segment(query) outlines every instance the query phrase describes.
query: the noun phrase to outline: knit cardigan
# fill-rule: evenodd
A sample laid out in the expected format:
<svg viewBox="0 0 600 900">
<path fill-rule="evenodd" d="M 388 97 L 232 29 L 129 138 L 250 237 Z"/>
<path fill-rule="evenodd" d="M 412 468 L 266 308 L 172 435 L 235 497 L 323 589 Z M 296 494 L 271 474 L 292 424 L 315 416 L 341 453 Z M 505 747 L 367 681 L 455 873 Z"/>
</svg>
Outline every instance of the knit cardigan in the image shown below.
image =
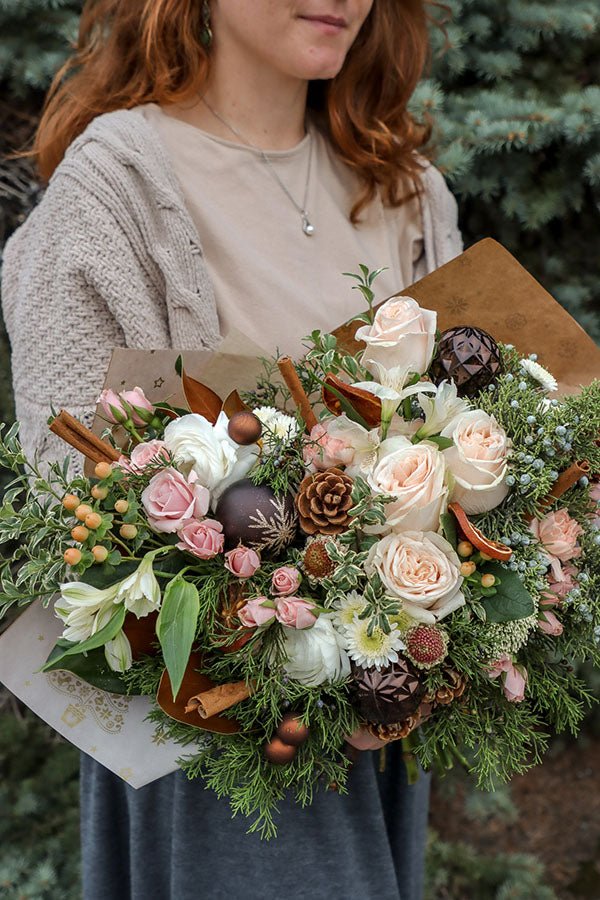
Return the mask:
<svg viewBox="0 0 600 900">
<path fill-rule="evenodd" d="M 221 339 L 213 286 L 205 264 L 201 241 L 187 208 L 173 166 L 160 137 L 138 109 L 110 112 L 96 117 L 69 148 L 38 205 L 8 241 L 3 254 L 2 307 L 11 345 L 14 394 L 24 452 L 50 460 L 64 457 L 67 447 L 47 429 L 50 408 L 64 407 L 87 424 L 91 421 L 113 347 L 147 348 L 216 349 Z M 440 173 L 430 164 L 424 169 L 421 205 L 424 234 L 424 262 L 416 276 L 424 275 L 461 253 L 456 204 Z M 81 471 L 81 458 L 73 456 L 74 472 Z"/>
</svg>

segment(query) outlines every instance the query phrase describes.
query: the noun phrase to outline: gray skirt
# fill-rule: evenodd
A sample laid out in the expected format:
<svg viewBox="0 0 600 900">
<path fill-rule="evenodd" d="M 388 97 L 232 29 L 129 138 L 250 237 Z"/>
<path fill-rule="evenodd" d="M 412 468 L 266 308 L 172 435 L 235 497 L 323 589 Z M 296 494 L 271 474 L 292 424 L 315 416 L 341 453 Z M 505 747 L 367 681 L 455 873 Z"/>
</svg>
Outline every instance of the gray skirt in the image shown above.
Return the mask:
<svg viewBox="0 0 600 900">
<path fill-rule="evenodd" d="M 319 791 L 311 808 L 302 809 L 289 800 L 280 805 L 277 838 L 267 842 L 245 833 L 249 823 L 239 816 L 231 820 L 228 802 L 219 799 L 199 781 L 189 781 L 178 771 L 136 791 L 84 753 L 81 757 L 81 827 L 84 900 L 282 900 L 421 900 L 423 889 L 423 873 L 430 779 L 422 773 L 416 785 L 408 787 L 399 743 L 387 746 L 385 771 L 379 773 L 379 753 L 362 752 L 349 777 L 349 795 L 342 796 L 330 791 Z"/>
</svg>

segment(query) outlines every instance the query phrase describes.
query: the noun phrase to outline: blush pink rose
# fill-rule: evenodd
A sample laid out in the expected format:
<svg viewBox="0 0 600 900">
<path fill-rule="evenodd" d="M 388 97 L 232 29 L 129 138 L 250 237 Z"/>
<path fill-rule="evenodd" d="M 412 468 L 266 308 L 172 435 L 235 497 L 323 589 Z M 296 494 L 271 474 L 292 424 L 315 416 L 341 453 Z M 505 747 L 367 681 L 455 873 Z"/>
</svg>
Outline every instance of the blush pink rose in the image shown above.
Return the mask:
<svg viewBox="0 0 600 900">
<path fill-rule="evenodd" d="M 121 402 L 119 395 L 113 389 L 105 389 L 100 394 L 96 402 L 100 404 L 109 421 L 115 423 L 121 423 L 126 421 L 128 416 Z"/>
<path fill-rule="evenodd" d="M 122 456 L 119 460 L 119 466 L 128 472 L 137 473 L 141 472 L 150 465 L 156 465 L 160 462 L 164 461 L 167 466 L 170 461 L 169 453 L 165 443 L 160 440 L 154 439 L 150 441 L 137 444 L 132 450 L 129 458 Z"/>
<path fill-rule="evenodd" d="M 271 606 L 264 606 L 265 603 L 271 604 L 267 597 L 263 596 L 259 596 L 248 601 L 239 611 L 238 616 L 243 625 L 247 627 L 259 627 L 267 625 L 274 621 L 276 610 Z"/>
<path fill-rule="evenodd" d="M 581 548 L 577 545 L 577 541 L 583 530 L 580 524 L 570 516 L 565 507 L 549 513 L 540 520 L 535 519 L 531 522 L 530 529 L 542 545 L 548 555 L 555 581 L 560 579 L 561 570 L 559 561 L 567 562 L 581 555 Z"/>
<path fill-rule="evenodd" d="M 503 690 L 505 697 L 511 702 L 521 702 L 524 698 L 527 681 L 527 672 L 524 667 L 515 665 L 512 660 L 507 654 L 503 654 L 500 658 L 493 663 L 488 669 L 488 675 L 492 680 L 501 676 Z"/>
<path fill-rule="evenodd" d="M 300 584 L 301 578 L 299 571 L 295 567 L 283 566 L 275 570 L 272 577 L 271 589 L 274 594 L 281 596 L 286 596 L 295 593 L 298 589 Z"/>
<path fill-rule="evenodd" d="M 223 550 L 224 542 L 223 528 L 220 522 L 210 519 L 189 519 L 180 529 L 178 533 L 180 540 L 176 545 L 179 549 L 188 552 L 201 559 L 209 559 L 217 555 Z"/>
<path fill-rule="evenodd" d="M 142 389 L 136 386 L 134 389 L 117 393 L 112 390 L 108 389 L 102 391 L 97 401 L 101 404 L 105 413 L 111 422 L 124 423 L 129 417 L 128 405 L 131 409 L 131 417 L 135 425 L 141 426 L 150 421 L 154 414 L 154 407 L 146 397 Z"/>
<path fill-rule="evenodd" d="M 559 562 L 558 566 L 560 569 L 558 580 L 555 576 L 555 573 L 551 573 L 548 582 L 548 587 L 542 596 L 540 602 L 542 607 L 550 607 L 556 605 L 560 605 L 565 595 L 578 585 L 576 578 L 577 570 L 575 566 L 567 564 L 561 566 Z"/>
<path fill-rule="evenodd" d="M 315 624 L 317 617 L 314 612 L 315 607 L 313 603 L 304 599 L 294 596 L 281 598 L 276 601 L 276 618 L 284 626 L 300 629 L 309 628 Z"/>
<path fill-rule="evenodd" d="M 260 567 L 260 558 L 256 550 L 240 545 L 236 548 L 225 553 L 225 567 L 234 575 L 242 579 L 250 578 Z"/>
<path fill-rule="evenodd" d="M 552 636 L 558 636 L 562 634 L 563 630 L 563 625 L 552 611 L 544 608 L 541 612 L 541 616 L 538 622 L 538 628 L 546 634 Z"/>
<path fill-rule="evenodd" d="M 332 467 L 349 465 L 353 461 L 354 455 L 354 449 L 347 441 L 329 434 L 326 426 L 318 422 L 311 430 L 310 434 L 305 440 L 303 451 L 304 462 L 309 469 L 322 471 Z"/>
<path fill-rule="evenodd" d="M 179 531 L 188 520 L 202 518 L 208 510 L 210 497 L 209 490 L 197 483 L 197 476 L 192 472 L 187 480 L 177 469 L 168 467 L 154 475 L 142 493 L 141 498 L 150 526 L 155 531 L 163 533 L 171 533 Z"/>
</svg>

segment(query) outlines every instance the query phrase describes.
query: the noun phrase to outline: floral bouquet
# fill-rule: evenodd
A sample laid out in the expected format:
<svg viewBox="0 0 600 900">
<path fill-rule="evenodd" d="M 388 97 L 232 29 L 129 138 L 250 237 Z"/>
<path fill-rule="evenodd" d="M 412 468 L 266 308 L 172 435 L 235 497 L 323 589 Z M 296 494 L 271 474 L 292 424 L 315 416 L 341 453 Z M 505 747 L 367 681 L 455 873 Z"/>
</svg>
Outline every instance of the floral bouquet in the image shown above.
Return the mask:
<svg viewBox="0 0 600 900">
<path fill-rule="evenodd" d="M 436 313 L 401 295 L 374 307 L 374 273 L 362 267 L 356 281 L 368 307 L 351 326 L 362 349 L 348 353 L 335 335 L 312 332 L 303 361 L 268 360 L 254 390 L 223 399 L 178 366 L 188 408 L 149 402 L 143 390 L 103 392 L 99 400 L 106 427 L 98 437 L 64 411 L 50 421 L 51 429 L 95 463 L 94 477 L 69 476 L 69 461 L 44 468 L 24 456 L 15 426 L 0 441 L 0 463 L 15 473 L 0 510 L 0 539 L 11 549 L 1 567 L 2 609 L 39 599 L 60 617 L 65 627 L 43 670 L 66 669 L 105 691 L 152 696 L 151 717 L 162 734 L 182 744 L 181 766 L 190 778 L 200 777 L 267 838 L 275 833 L 274 810 L 289 788 L 305 806 L 319 785 L 344 792 L 355 746 L 371 748 L 392 740 L 404 741 L 409 778 L 417 774 L 417 765 L 444 770 L 460 759 L 484 787 L 537 763 L 552 731 L 576 731 L 590 697 L 573 664 L 580 659 L 600 660 L 600 486 L 600 381 L 574 396 L 550 399 L 558 384 L 533 354 L 524 357 L 480 328 L 464 326 L 437 331 Z"/>
</svg>

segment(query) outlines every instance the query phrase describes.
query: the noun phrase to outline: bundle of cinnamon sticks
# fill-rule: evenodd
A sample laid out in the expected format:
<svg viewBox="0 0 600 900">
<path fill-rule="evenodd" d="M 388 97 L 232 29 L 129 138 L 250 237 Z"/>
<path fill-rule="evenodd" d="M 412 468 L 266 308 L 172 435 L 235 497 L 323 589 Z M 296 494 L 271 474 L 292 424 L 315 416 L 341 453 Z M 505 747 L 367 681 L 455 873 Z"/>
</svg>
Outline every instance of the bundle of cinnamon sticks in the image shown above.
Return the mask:
<svg viewBox="0 0 600 900">
<path fill-rule="evenodd" d="M 116 462 L 122 454 L 110 444 L 97 436 L 77 419 L 69 413 L 63 409 L 50 424 L 50 430 L 59 437 L 94 463 L 103 462 Z"/>
</svg>

